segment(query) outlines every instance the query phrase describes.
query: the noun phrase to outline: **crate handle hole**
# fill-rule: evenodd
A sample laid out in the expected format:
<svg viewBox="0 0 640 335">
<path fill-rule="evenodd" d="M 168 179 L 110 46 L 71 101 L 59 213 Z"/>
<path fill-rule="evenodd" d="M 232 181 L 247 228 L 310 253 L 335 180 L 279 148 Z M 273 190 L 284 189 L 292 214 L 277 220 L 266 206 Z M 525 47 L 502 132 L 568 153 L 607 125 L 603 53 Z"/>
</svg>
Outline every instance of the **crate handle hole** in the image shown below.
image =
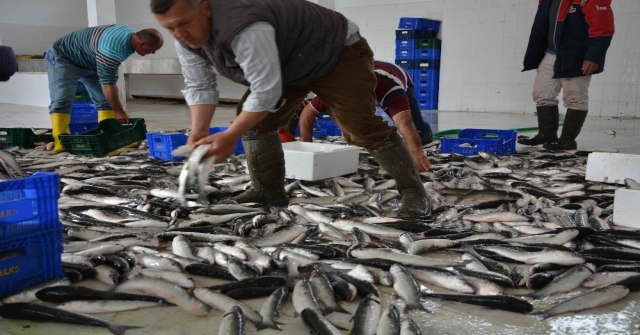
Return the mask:
<svg viewBox="0 0 640 335">
<path fill-rule="evenodd" d="M 477 148 L 477 144 L 473 143 L 462 143 L 458 146 L 460 147 L 469 148 Z"/>
<path fill-rule="evenodd" d="M 25 250 L 24 246 L 19 248 L 12 249 L 1 252 L 0 253 L 0 261 L 4 261 L 26 255 L 25 254 Z M 1 272 L 3 270 L 1 269 L 0 269 Z"/>
<path fill-rule="evenodd" d="M 499 134 L 495 133 L 484 133 L 483 132 L 482 137 L 499 137 Z"/>
<path fill-rule="evenodd" d="M 8 132 L 4 131 L 0 131 L 0 136 L 4 136 L 8 135 Z"/>
</svg>

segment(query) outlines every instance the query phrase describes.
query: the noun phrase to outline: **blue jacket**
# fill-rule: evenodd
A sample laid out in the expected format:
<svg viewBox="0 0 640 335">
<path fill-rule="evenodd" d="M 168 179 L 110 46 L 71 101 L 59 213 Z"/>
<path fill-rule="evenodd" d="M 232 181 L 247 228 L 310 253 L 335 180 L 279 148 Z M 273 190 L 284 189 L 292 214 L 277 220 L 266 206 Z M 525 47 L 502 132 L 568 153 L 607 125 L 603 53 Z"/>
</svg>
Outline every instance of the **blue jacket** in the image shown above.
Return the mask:
<svg viewBox="0 0 640 335">
<path fill-rule="evenodd" d="M 561 0 L 560 6 L 556 23 L 555 40 L 557 56 L 554 67 L 554 78 L 563 78 L 583 76 L 582 66 L 584 61 L 592 61 L 600 66 L 594 74 L 603 72 L 606 52 L 610 45 L 614 31 L 614 21 L 611 6 L 611 0 Z M 537 69 L 548 48 L 548 35 L 550 27 L 550 10 L 553 0 L 539 0 L 539 7 L 533 25 L 524 61 L 524 71 Z"/>
</svg>

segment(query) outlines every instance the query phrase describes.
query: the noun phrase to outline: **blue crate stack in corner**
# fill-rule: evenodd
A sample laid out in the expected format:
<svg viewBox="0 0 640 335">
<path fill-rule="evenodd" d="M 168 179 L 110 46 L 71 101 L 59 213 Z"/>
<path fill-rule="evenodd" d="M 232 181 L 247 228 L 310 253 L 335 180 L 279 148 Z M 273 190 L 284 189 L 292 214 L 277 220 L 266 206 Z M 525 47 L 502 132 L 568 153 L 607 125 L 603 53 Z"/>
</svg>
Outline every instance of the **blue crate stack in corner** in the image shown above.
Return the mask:
<svg viewBox="0 0 640 335">
<path fill-rule="evenodd" d="M 29 287 L 59 278 L 64 278 L 61 262 L 61 256 L 63 249 L 63 229 L 58 217 L 59 177 L 58 173 L 38 172 L 27 178 L 17 179 L 0 182 L 0 300 Z"/>
<path fill-rule="evenodd" d="M 438 108 L 439 79 L 441 50 L 441 41 L 437 37 L 440 27 L 441 21 L 419 18 L 401 17 L 399 24 L 399 28 L 396 32 L 396 63 L 406 69 L 414 82 L 414 88 L 419 105 L 421 110 L 433 110 Z"/>
</svg>

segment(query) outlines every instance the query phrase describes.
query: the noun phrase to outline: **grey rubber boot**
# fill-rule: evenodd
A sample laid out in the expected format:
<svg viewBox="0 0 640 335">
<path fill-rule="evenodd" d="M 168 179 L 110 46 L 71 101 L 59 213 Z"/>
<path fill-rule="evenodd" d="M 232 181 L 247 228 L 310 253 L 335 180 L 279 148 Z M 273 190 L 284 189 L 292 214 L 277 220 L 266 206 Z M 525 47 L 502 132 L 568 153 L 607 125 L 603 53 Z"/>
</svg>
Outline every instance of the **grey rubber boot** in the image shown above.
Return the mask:
<svg viewBox="0 0 640 335">
<path fill-rule="evenodd" d="M 383 169 L 384 169 L 395 179 L 397 188 L 402 198 L 402 205 L 398 211 L 398 216 L 404 218 L 420 218 L 425 219 L 431 217 L 431 204 L 425 191 L 421 181 L 415 164 L 404 142 L 397 133 L 391 140 L 389 145 L 382 148 L 370 151 L 373 156 Z"/>
<path fill-rule="evenodd" d="M 242 137 L 242 141 L 245 152 L 248 167 L 251 178 L 251 188 L 241 194 L 230 199 L 240 203 L 256 202 L 265 205 L 269 205 L 282 206 L 288 203 L 287 196 L 284 189 L 285 177 L 285 166 L 284 155 L 280 138 L 277 133 L 271 134 L 249 132 Z"/>
<path fill-rule="evenodd" d="M 537 114 L 539 131 L 537 135 L 531 138 L 523 137 L 519 137 L 517 142 L 524 145 L 533 146 L 554 142 L 558 140 L 557 133 L 558 130 L 559 114 L 558 106 L 542 106 L 537 108 Z"/>
<path fill-rule="evenodd" d="M 568 109 L 564 122 L 560 138 L 556 141 L 544 145 L 544 148 L 548 150 L 558 151 L 563 150 L 577 150 L 577 143 L 575 140 L 580 133 L 588 113 L 587 111 Z"/>
</svg>

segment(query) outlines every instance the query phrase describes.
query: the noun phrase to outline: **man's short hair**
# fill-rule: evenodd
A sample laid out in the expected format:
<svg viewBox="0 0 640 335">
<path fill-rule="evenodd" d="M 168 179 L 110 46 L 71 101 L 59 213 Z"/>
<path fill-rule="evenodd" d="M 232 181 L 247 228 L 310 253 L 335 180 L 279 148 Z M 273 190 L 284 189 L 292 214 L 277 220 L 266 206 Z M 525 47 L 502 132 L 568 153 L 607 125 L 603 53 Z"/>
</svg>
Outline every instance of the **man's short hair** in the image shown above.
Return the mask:
<svg viewBox="0 0 640 335">
<path fill-rule="evenodd" d="M 154 46 L 159 44 L 162 40 L 162 36 L 159 32 L 154 29 L 146 29 L 136 32 L 136 34 L 137 38 L 143 42 L 147 43 L 149 45 Z"/>
<path fill-rule="evenodd" d="M 176 3 L 180 1 L 184 1 L 188 5 L 193 8 L 197 8 L 203 0 L 151 0 L 150 5 L 151 10 L 153 14 L 164 14 L 170 10 Z"/>
</svg>

